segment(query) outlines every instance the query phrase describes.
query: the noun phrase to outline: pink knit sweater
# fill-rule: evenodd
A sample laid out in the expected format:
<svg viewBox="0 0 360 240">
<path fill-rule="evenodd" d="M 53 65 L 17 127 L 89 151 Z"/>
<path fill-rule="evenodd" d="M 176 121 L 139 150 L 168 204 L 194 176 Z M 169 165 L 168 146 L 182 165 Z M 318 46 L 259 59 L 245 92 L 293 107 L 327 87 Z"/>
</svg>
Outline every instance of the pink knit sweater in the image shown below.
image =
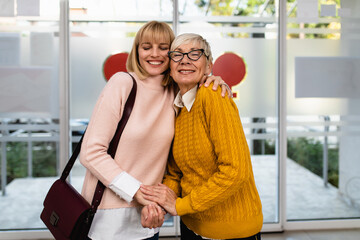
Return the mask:
<svg viewBox="0 0 360 240">
<path fill-rule="evenodd" d="M 137 83 L 137 92 L 136 99 L 132 113 L 121 137 L 114 160 L 107 153 L 108 145 L 112 138 L 122 114 L 124 106 L 133 84 L 130 76 L 126 73 L 116 73 L 108 82 L 102 92 L 96 104 L 84 138 L 80 155 L 80 161 L 87 169 L 82 191 L 82 195 L 86 198 L 88 202 L 92 201 L 94 191 L 98 179 L 108 187 L 115 177 L 123 171 L 125 171 L 132 176 L 144 184 L 151 185 L 161 182 L 163 177 L 169 151 L 174 132 L 174 122 L 175 116 L 173 106 L 174 95 L 172 91 L 161 86 L 162 76 L 152 77 L 143 80 L 139 80 L 135 74 L 131 73 L 135 78 Z M 124 207 L 130 207 L 134 204 L 128 204 L 107 187 L 104 193 L 99 209 L 104 209 Z"/>
</svg>

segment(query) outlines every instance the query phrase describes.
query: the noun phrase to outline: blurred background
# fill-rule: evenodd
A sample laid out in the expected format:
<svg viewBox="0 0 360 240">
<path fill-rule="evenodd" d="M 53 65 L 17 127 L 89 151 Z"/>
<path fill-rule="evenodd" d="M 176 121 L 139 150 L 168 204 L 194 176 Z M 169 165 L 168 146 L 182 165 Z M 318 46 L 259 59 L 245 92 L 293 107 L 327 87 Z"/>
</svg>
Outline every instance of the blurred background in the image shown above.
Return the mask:
<svg viewBox="0 0 360 240">
<path fill-rule="evenodd" d="M 214 74 L 219 75 L 231 86 L 250 148 L 255 179 L 263 205 L 264 219 L 263 232 L 305 229 L 353 228 L 360 226 L 360 47 L 360 2 L 353 0 L 100 0 L 0 0 L 0 140 L 1 180 L 0 203 L 0 239 L 15 239 L 20 236 L 24 239 L 49 238 L 49 234 L 39 217 L 46 193 L 67 162 L 69 155 L 85 129 L 98 96 L 106 82 L 106 60 L 113 56 L 130 52 L 135 34 L 144 23 L 151 20 L 166 21 L 177 35 L 186 32 L 195 32 L 204 36 L 211 44 L 215 66 Z M 179 234 L 179 218 L 169 218 L 161 229 L 161 236 L 175 236 Z M 85 170 L 77 161 L 72 172 L 71 181 L 80 191 Z"/>
</svg>

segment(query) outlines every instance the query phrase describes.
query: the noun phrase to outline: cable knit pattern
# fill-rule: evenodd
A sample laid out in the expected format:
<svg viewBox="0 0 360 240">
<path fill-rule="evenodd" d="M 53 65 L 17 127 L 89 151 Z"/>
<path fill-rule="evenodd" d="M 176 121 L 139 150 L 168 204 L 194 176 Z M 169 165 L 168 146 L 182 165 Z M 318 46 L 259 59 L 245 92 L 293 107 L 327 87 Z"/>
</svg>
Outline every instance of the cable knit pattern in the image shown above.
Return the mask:
<svg viewBox="0 0 360 240">
<path fill-rule="evenodd" d="M 205 237 L 218 239 L 229 238 L 239 238 L 251 236 L 257 233 L 261 230 L 263 218 L 260 199 L 256 187 L 253 174 L 249 150 L 241 123 L 237 107 L 232 99 L 221 97 L 220 88 L 215 92 L 210 88 L 203 87 L 198 90 L 194 104 L 190 112 L 183 107 L 176 120 L 175 135 L 173 148 L 174 160 L 169 162 L 167 174 L 163 182 L 174 190 L 180 196 L 176 202 L 176 209 L 185 224 L 196 233 Z"/>
</svg>

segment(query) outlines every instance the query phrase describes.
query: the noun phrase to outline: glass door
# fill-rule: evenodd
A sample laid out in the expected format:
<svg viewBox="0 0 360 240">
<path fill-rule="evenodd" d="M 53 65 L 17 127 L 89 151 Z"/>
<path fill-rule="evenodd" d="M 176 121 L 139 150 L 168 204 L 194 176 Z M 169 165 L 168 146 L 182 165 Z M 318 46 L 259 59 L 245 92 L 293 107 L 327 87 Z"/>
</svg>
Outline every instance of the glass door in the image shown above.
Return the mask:
<svg viewBox="0 0 360 240">
<path fill-rule="evenodd" d="M 41 229 L 45 227 L 39 217 L 43 207 L 43 201 L 47 192 L 59 173 L 58 165 L 59 161 L 59 99 L 58 82 L 59 24 L 59 1 L 10 1 L 1 1 L 0 8 L 0 145 L 1 151 L 0 158 L 1 164 L 0 213 L 0 231 L 8 231 Z"/>
<path fill-rule="evenodd" d="M 289 19 L 287 27 L 287 76 L 287 161 L 286 174 L 287 198 L 286 217 L 288 222 L 292 224 L 305 221 L 346 219 L 351 220 L 360 219 L 360 190 L 360 167 L 358 159 L 360 138 L 359 83 L 360 52 L 358 47 L 359 37 L 359 29 L 354 27 L 359 21 L 359 4 L 356 0 L 327 1 L 299 1 L 288 1 L 289 9 Z M 349 226 L 355 222 L 344 221 L 337 223 L 337 227 Z"/>
</svg>

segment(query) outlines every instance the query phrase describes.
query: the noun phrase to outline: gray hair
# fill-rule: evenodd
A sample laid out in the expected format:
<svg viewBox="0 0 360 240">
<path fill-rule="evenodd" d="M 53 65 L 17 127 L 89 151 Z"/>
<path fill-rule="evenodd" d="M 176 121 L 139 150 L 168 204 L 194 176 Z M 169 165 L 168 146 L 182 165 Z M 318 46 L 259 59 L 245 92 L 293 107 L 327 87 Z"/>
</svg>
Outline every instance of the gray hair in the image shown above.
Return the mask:
<svg viewBox="0 0 360 240">
<path fill-rule="evenodd" d="M 211 48 L 209 44 L 201 35 L 193 33 L 185 33 L 180 35 L 175 38 L 171 45 L 170 51 L 175 51 L 175 49 L 179 48 L 180 45 L 190 43 L 196 42 L 194 43 L 199 43 L 201 49 L 204 49 L 204 52 L 207 57 L 207 61 L 212 63 L 213 59 L 211 51 Z"/>
</svg>

